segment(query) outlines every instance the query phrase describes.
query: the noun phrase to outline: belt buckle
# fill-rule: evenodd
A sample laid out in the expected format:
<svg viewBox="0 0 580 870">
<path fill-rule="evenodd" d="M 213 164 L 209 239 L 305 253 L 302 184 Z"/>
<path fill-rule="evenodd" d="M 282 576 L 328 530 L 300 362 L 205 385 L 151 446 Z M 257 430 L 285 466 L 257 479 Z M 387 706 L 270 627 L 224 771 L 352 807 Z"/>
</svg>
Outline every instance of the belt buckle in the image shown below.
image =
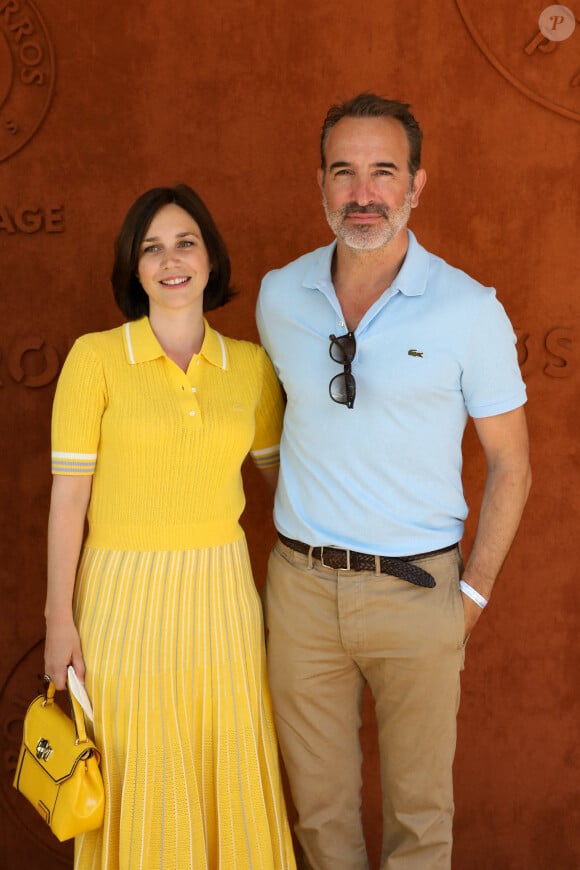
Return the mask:
<svg viewBox="0 0 580 870">
<path fill-rule="evenodd" d="M 333 570 L 344 571 L 350 571 L 350 549 L 343 550 L 342 548 L 330 547 L 332 546 L 327 547 L 321 546 L 320 549 L 320 561 L 323 567 Z M 324 560 L 324 553 L 325 549 L 330 550 L 339 550 L 342 552 L 346 552 L 347 563 L 345 568 L 333 568 L 335 566 L 327 565 Z"/>
</svg>

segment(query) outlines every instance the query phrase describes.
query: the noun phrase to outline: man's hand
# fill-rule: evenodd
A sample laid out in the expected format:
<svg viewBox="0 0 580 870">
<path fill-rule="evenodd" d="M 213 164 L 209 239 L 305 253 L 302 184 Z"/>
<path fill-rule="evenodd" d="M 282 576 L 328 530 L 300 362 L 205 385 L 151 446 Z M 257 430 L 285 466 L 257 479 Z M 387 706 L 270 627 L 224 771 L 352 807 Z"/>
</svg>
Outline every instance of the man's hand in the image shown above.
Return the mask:
<svg viewBox="0 0 580 870">
<path fill-rule="evenodd" d="M 475 626 L 483 611 L 478 605 L 469 598 L 466 594 L 462 592 L 462 596 L 464 609 L 464 641 L 468 638 Z"/>
</svg>

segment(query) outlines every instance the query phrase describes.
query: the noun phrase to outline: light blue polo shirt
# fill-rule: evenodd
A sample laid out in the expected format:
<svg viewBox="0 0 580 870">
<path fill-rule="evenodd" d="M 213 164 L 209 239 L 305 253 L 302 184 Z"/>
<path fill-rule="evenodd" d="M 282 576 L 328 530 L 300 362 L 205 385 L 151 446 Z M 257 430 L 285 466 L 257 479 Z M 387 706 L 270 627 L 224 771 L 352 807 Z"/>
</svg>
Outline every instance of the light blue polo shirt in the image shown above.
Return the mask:
<svg viewBox="0 0 580 870">
<path fill-rule="evenodd" d="M 288 397 L 281 447 L 281 467 L 273 517 L 280 533 L 314 546 L 331 545 L 370 553 L 398 556 L 438 549 L 461 540 L 467 509 L 462 486 L 462 437 L 468 416 L 484 417 L 505 413 L 526 403 L 526 392 L 518 366 L 513 329 L 492 288 L 487 288 L 424 249 L 409 230 L 409 248 L 398 277 L 366 313 L 355 332 L 357 351 L 351 368 L 356 381 L 356 399 L 352 410 L 331 400 L 328 387 L 331 378 L 344 369 L 329 356 L 329 335 L 348 332 L 329 272 L 336 243 L 310 253 L 264 277 L 258 301 L 257 320 L 263 344 L 271 358 Z"/>
</svg>

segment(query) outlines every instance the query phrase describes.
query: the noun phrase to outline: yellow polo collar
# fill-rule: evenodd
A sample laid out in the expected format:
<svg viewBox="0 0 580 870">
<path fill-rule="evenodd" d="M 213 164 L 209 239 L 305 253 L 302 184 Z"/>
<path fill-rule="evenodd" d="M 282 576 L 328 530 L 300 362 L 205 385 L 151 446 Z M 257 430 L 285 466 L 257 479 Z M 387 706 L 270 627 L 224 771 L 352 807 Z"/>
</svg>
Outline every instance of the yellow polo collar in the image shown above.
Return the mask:
<svg viewBox="0 0 580 870">
<path fill-rule="evenodd" d="M 148 316 L 138 320 L 125 323 L 124 327 L 125 349 L 129 364 L 137 364 L 150 361 L 166 356 L 151 327 Z M 227 353 L 224 341 L 220 334 L 212 328 L 204 317 L 204 339 L 200 353 L 208 362 L 224 370 L 227 369 Z"/>
</svg>

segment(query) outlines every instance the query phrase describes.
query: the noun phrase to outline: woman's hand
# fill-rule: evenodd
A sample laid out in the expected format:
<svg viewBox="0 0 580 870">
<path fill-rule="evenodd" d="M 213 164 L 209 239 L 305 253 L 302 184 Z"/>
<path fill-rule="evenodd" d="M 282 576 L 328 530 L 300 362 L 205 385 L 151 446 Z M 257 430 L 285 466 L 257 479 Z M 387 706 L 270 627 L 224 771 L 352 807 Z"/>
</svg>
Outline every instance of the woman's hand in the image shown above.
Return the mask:
<svg viewBox="0 0 580 870">
<path fill-rule="evenodd" d="M 84 683 L 85 677 L 85 667 L 79 635 L 73 620 L 71 616 L 70 620 L 58 622 L 47 622 L 44 665 L 46 674 L 51 677 L 57 690 L 62 690 L 66 688 L 68 666 L 72 664 L 80 681 Z"/>
<path fill-rule="evenodd" d="M 76 572 L 82 543 L 86 511 L 90 496 L 92 479 L 89 475 L 72 476 L 54 475 L 48 529 L 47 596 L 45 610 L 46 627 L 45 660 L 45 673 L 51 677 L 58 691 L 66 688 L 66 668 L 72 663 L 80 680 L 84 682 L 85 670 L 79 635 L 73 617 L 72 605 Z"/>
</svg>

